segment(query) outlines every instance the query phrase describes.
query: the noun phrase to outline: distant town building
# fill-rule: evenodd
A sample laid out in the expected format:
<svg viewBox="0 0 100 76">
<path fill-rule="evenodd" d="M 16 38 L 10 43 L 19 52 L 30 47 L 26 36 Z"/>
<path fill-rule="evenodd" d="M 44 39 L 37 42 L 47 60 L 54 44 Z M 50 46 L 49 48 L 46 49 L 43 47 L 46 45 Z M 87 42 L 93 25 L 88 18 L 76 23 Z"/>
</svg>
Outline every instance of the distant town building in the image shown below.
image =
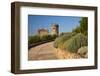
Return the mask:
<svg viewBox="0 0 100 76">
<path fill-rule="evenodd" d="M 47 29 L 41 28 L 43 29 L 38 29 L 38 34 L 41 36 L 48 35 L 49 33 Z"/>
<path fill-rule="evenodd" d="M 51 25 L 51 35 L 59 35 L 59 25 L 58 24 L 55 24 Z"/>
<path fill-rule="evenodd" d="M 52 26 L 51 24 L 51 29 L 49 33 L 48 29 L 43 29 L 45 28 L 38 29 L 38 35 L 42 36 L 47 35 L 59 35 L 59 25 L 57 24 L 53 24 Z"/>
</svg>

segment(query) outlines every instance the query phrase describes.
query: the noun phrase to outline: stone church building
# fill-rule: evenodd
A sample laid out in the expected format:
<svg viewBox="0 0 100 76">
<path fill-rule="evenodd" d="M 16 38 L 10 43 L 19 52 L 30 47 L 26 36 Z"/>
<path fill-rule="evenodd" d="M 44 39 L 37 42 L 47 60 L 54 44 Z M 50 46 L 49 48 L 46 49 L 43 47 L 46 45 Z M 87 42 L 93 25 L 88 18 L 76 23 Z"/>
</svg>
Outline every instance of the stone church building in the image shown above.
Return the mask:
<svg viewBox="0 0 100 76">
<path fill-rule="evenodd" d="M 48 33 L 50 32 L 46 29 L 42 28 L 43 29 L 38 29 L 38 35 L 42 36 L 50 34 Z"/>
<path fill-rule="evenodd" d="M 47 35 L 59 35 L 59 25 L 58 24 L 54 24 L 52 25 L 51 26 L 50 31 L 49 33 L 48 29 L 43 29 L 45 28 L 39 29 L 38 30 L 38 35 L 42 36 Z"/>
</svg>

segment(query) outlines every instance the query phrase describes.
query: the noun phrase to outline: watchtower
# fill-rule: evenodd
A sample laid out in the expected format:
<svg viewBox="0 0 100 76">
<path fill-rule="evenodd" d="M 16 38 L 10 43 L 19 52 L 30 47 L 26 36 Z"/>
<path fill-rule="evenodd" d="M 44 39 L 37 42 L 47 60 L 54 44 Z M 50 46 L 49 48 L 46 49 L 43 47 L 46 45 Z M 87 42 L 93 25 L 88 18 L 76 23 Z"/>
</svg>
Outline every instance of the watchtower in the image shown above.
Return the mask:
<svg viewBox="0 0 100 76">
<path fill-rule="evenodd" d="M 57 24 L 53 24 L 51 27 L 51 35 L 57 35 L 58 37 L 59 33 L 59 25 Z"/>
</svg>

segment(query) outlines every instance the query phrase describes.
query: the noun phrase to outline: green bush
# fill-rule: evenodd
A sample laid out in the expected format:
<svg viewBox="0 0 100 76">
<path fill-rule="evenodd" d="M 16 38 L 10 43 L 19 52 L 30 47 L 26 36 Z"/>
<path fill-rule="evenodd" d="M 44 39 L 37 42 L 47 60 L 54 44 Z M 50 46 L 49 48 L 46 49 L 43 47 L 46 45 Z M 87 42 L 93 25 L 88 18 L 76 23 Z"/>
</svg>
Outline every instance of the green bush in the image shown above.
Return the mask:
<svg viewBox="0 0 100 76">
<path fill-rule="evenodd" d="M 40 36 L 36 35 L 34 36 L 29 36 L 28 43 L 29 44 L 36 43 L 41 41 Z"/>
<path fill-rule="evenodd" d="M 79 26 L 77 26 L 74 30 L 73 28 L 72 32 L 81 33 L 85 35 L 86 37 L 88 34 L 88 18 L 86 17 L 82 17 L 79 23 L 80 23 Z"/>
<path fill-rule="evenodd" d="M 51 37 L 54 41 L 58 36 L 54 34 L 55 35 L 51 35 Z"/>
<path fill-rule="evenodd" d="M 70 38 L 76 34 L 74 33 L 66 33 L 68 34 L 64 34 L 55 39 L 54 43 L 54 47 L 57 48 L 62 48 L 64 43 L 65 42 Z"/>
<path fill-rule="evenodd" d="M 41 41 L 46 41 L 53 40 L 58 36 L 54 35 L 45 35 L 40 37 L 41 39 Z"/>
<path fill-rule="evenodd" d="M 80 47 L 85 46 L 87 46 L 87 37 L 80 33 L 77 34 L 68 40 L 64 43 L 63 48 L 65 50 L 67 50 L 71 52 L 75 52 L 76 53 Z"/>
<path fill-rule="evenodd" d="M 49 35 L 45 35 L 40 37 L 41 41 L 45 41 L 49 40 Z"/>
<path fill-rule="evenodd" d="M 79 48 L 77 53 L 82 57 L 85 58 L 89 57 L 88 56 L 88 47 L 86 46 L 82 46 L 84 47 Z"/>
<path fill-rule="evenodd" d="M 29 36 L 28 40 L 28 44 L 31 44 L 40 42 L 53 40 L 58 36 L 56 35 L 45 35 L 43 36 L 35 35 L 33 36 Z"/>
</svg>

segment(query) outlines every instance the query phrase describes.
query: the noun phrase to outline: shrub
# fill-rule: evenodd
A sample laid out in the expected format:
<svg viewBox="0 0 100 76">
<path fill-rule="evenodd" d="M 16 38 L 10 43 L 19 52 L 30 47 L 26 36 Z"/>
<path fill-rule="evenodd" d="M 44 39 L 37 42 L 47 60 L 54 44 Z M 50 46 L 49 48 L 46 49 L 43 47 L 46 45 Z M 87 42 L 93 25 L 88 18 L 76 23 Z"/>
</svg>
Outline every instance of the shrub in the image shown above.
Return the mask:
<svg viewBox="0 0 100 76">
<path fill-rule="evenodd" d="M 82 46 L 84 47 L 79 48 L 77 53 L 82 57 L 85 58 L 89 57 L 88 56 L 88 47 L 86 46 Z"/>
<path fill-rule="evenodd" d="M 45 41 L 49 40 L 50 36 L 49 38 L 49 35 L 45 35 L 40 37 L 41 41 Z"/>
<path fill-rule="evenodd" d="M 83 46 L 87 46 L 87 37 L 80 33 L 77 34 L 70 39 L 65 42 L 63 46 L 63 49 L 66 50 L 70 51 L 71 52 L 75 52 L 76 53 L 79 48 Z"/>
<path fill-rule="evenodd" d="M 85 35 L 86 37 L 88 34 L 88 18 L 86 17 L 82 17 L 84 18 L 81 18 L 79 26 L 78 25 L 75 29 L 74 28 L 72 32 L 81 33 Z"/>
<path fill-rule="evenodd" d="M 40 38 L 40 36 L 36 35 L 34 36 L 29 36 L 28 43 L 29 44 L 36 43 L 41 41 Z"/>
<path fill-rule="evenodd" d="M 40 36 L 41 41 L 46 41 L 53 40 L 58 36 L 54 35 L 45 35 L 41 37 Z"/>
<path fill-rule="evenodd" d="M 58 37 L 58 36 L 54 34 L 55 35 L 51 35 L 52 40 L 53 40 L 57 39 L 55 38 Z"/>
<path fill-rule="evenodd" d="M 29 36 L 28 40 L 28 44 L 31 44 L 40 42 L 53 40 L 58 36 L 56 35 L 45 35 L 43 36 L 35 35 L 33 36 Z"/>
<path fill-rule="evenodd" d="M 57 48 L 62 48 L 64 43 L 65 42 L 74 35 L 76 34 L 74 33 L 66 33 L 68 34 L 64 34 L 55 39 L 54 43 L 54 47 Z"/>
</svg>

